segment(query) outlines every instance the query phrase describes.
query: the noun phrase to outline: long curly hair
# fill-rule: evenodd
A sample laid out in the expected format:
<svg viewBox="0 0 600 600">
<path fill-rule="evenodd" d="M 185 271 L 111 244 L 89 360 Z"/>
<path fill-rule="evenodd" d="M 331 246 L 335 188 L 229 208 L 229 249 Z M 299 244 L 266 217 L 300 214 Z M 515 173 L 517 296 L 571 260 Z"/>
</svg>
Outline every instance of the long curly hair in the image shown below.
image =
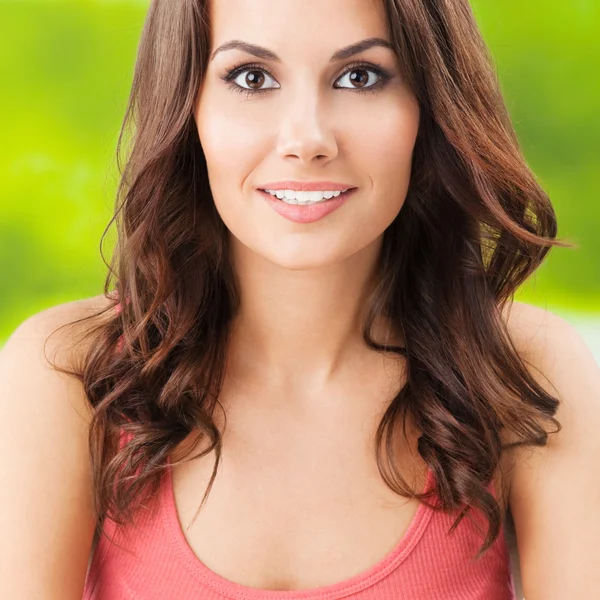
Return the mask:
<svg viewBox="0 0 600 600">
<path fill-rule="evenodd" d="M 493 63 L 467 0 L 384 0 L 389 35 L 405 77 L 420 104 L 420 124 L 414 150 L 410 184 L 402 210 L 384 233 L 378 284 L 370 298 L 362 330 L 365 345 L 378 352 L 402 355 L 406 363 L 407 381 L 388 406 L 376 431 L 377 463 L 385 483 L 399 495 L 416 498 L 437 510 L 459 512 L 451 532 L 473 508 L 481 510 L 490 524 L 478 557 L 488 550 L 502 530 L 503 512 L 488 488 L 503 452 L 521 445 L 546 445 L 548 434 L 561 431 L 555 416 L 560 401 L 535 382 L 516 350 L 501 313 L 519 286 L 538 268 L 552 246 L 573 246 L 557 238 L 557 220 L 551 202 L 525 161 L 503 100 Z M 210 53 L 209 14 L 206 0 L 153 0 L 149 9 L 140 41 L 131 93 L 115 153 L 120 175 L 114 214 L 102 237 L 116 223 L 117 240 L 104 287 L 106 307 L 88 319 L 111 313 L 85 332 L 94 339 L 76 369 L 57 368 L 80 379 L 93 409 L 89 438 L 98 538 L 107 517 L 123 527 L 147 497 L 156 493 L 171 454 L 192 432 L 207 443 L 197 457 L 215 451 L 215 464 L 201 507 L 214 483 L 221 457 L 222 435 L 214 419 L 224 378 L 230 325 L 239 305 L 239 288 L 229 260 L 226 228 L 214 205 L 204 156 L 192 112 Z M 421 432 L 417 450 L 434 474 L 439 505 L 429 503 L 431 491 L 419 495 L 398 472 L 392 443 L 409 413 Z M 370 329 L 383 314 L 403 333 L 404 347 L 376 343 Z M 506 431 L 517 441 L 502 444 Z"/>
</svg>

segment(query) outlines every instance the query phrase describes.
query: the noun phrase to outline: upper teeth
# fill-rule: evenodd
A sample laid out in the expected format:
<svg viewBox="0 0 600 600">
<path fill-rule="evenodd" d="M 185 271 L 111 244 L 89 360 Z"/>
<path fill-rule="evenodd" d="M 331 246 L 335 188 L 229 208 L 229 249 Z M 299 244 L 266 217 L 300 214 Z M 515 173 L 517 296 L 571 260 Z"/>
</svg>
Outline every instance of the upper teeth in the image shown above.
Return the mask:
<svg viewBox="0 0 600 600">
<path fill-rule="evenodd" d="M 264 190 L 268 193 L 290 203 L 305 204 L 311 202 L 318 202 L 338 196 L 342 193 L 348 190 L 336 191 L 305 191 L 283 190 Z"/>
</svg>

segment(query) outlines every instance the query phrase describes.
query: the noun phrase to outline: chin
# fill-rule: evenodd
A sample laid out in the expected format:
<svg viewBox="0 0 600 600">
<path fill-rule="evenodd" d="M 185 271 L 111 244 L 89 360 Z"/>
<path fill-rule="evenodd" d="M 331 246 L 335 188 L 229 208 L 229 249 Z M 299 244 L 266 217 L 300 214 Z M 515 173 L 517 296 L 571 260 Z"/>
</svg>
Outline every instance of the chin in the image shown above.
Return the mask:
<svg viewBox="0 0 600 600">
<path fill-rule="evenodd" d="M 324 246 L 316 247 L 313 246 L 309 251 L 296 248 L 287 251 L 280 248 L 273 250 L 258 252 L 262 257 L 278 267 L 292 271 L 307 271 L 325 268 L 341 263 L 352 254 L 352 251 L 345 252 L 341 251 L 334 252 L 331 248 L 324 252 Z"/>
<path fill-rule="evenodd" d="M 275 256 L 267 257 L 272 263 L 283 269 L 294 271 L 307 271 L 316 270 L 333 266 L 343 261 L 343 258 L 332 258 L 328 260 L 326 257 L 319 257 L 311 260 L 304 257 L 297 256 L 293 257 L 283 257 L 281 255 Z"/>
</svg>

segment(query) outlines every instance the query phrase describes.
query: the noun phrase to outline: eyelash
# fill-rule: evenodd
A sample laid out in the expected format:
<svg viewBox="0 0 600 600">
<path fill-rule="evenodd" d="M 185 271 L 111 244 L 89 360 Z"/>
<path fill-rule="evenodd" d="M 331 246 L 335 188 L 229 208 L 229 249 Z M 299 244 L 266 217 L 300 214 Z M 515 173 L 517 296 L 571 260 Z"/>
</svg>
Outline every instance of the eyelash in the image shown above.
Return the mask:
<svg viewBox="0 0 600 600">
<path fill-rule="evenodd" d="M 243 72 L 249 70 L 261 71 L 267 74 L 271 78 L 275 79 L 269 71 L 260 65 L 255 63 L 243 63 L 226 70 L 226 74 L 220 78 L 227 83 L 230 88 L 237 92 L 245 95 L 248 97 L 265 93 L 279 88 L 253 89 L 243 88 L 234 82 L 238 75 Z M 376 93 L 392 79 L 392 74 L 388 72 L 385 68 L 376 63 L 356 62 L 348 66 L 338 79 L 359 68 L 374 72 L 379 78 L 378 82 L 366 88 L 335 88 L 338 89 L 344 89 L 359 93 Z"/>
</svg>

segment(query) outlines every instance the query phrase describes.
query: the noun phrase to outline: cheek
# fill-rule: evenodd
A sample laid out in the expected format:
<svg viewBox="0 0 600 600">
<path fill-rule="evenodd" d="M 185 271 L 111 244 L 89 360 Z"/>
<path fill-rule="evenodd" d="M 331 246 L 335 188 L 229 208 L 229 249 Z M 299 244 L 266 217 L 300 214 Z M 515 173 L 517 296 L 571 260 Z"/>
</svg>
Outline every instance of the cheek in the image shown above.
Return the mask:
<svg viewBox="0 0 600 600">
<path fill-rule="evenodd" d="M 206 158 L 208 168 L 214 178 L 215 186 L 221 186 L 220 176 L 225 175 L 225 182 L 232 186 L 244 176 L 256 161 L 260 145 L 265 139 L 265 124 L 269 119 L 269 114 L 264 114 L 265 110 L 260 102 L 248 101 L 247 105 L 240 95 L 230 90 L 222 82 L 207 78 L 197 99 L 195 117 L 199 136 Z"/>
<path fill-rule="evenodd" d="M 361 139 L 355 142 L 355 146 L 360 152 L 360 161 L 373 180 L 373 185 L 377 195 L 384 193 L 390 197 L 402 199 L 407 191 L 410 177 L 413 151 L 418 131 L 419 121 L 419 106 L 413 101 L 406 100 L 402 103 L 397 103 L 380 112 L 377 118 L 370 117 L 367 122 L 363 124 Z"/>
<path fill-rule="evenodd" d="M 378 236 L 392 223 L 402 209 L 409 188 L 414 147 L 418 132 L 420 111 L 416 99 L 394 96 L 388 105 L 387 101 L 376 113 L 370 112 L 356 117 L 353 138 L 351 142 L 353 161 L 370 178 L 372 189 L 365 196 L 364 202 L 357 206 L 357 220 L 362 224 L 359 235 L 361 243 Z"/>
<path fill-rule="evenodd" d="M 202 112 L 198 114 L 197 120 L 199 137 L 203 148 L 211 178 L 211 183 L 220 186 L 222 182 L 229 182 L 232 186 L 235 181 L 235 175 L 242 173 L 247 165 L 251 160 L 252 141 L 256 139 L 256 132 L 241 119 L 236 122 L 235 117 L 230 113 L 206 107 L 203 112 L 210 115 L 210 118 L 204 117 Z"/>
<path fill-rule="evenodd" d="M 246 178 L 255 171 L 257 166 L 261 161 L 261 141 L 260 128 L 239 111 L 227 109 L 212 102 L 210 106 L 206 102 L 196 114 L 198 133 L 205 156 L 210 186 L 216 207 L 226 225 L 233 231 L 243 230 L 249 222 L 249 215 L 244 214 L 251 209 L 245 202 L 240 201 Z"/>
</svg>

